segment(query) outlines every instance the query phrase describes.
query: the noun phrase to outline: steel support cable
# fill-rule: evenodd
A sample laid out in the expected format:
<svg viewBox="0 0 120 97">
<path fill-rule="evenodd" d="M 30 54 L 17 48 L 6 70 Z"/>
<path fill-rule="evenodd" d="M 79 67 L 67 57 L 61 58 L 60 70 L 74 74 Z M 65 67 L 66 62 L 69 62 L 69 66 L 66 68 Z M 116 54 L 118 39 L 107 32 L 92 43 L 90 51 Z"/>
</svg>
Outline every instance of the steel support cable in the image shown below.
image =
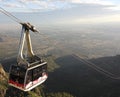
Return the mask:
<svg viewBox="0 0 120 97">
<path fill-rule="evenodd" d="M 75 55 L 72 56 L 76 58 L 77 58 L 77 59 L 86 64 L 90 67 L 103 74 L 113 79 L 120 79 L 120 77 L 114 77 L 116 76 L 112 73 L 103 69 L 102 68 L 97 66 L 93 63 L 87 60 L 83 59 L 82 59 L 79 57 Z M 0 8 L 1 10 L 0 11 L 4 14 L 9 17 L 16 22 L 21 24 L 22 21 L 10 13 L 6 11 L 6 10 L 1 7 Z M 41 34 L 39 35 L 46 36 L 45 34 Z M 51 40 L 52 39 L 48 39 L 46 40 Z M 51 41 L 49 41 L 49 42 L 50 42 Z M 55 46 L 55 45 L 54 44 L 54 46 Z"/>
<path fill-rule="evenodd" d="M 109 77 L 110 78 L 118 80 L 120 80 L 120 77 L 116 77 L 115 74 L 112 73 L 106 70 L 104 70 L 104 69 L 89 61 L 85 59 L 81 58 L 76 55 L 71 55 L 76 58 L 87 65 L 100 73 L 105 75 Z M 50 43 L 51 38 L 50 40 L 50 37 L 47 37 L 47 39 Z M 40 34 L 38 35 L 47 36 L 44 34 Z M 55 44 L 54 46 L 56 46 Z M 45 40 L 46 40 L 46 39 L 45 38 Z"/>
<path fill-rule="evenodd" d="M 22 20 L 19 19 L 7 11 L 1 7 L 0 8 L 0 12 L 12 19 L 14 21 L 20 24 L 22 23 Z M 38 34 L 46 37 L 46 35 L 44 34 L 40 34 L 42 33 Z M 49 41 L 47 42 L 50 42 L 50 39 L 46 39 L 46 38 L 44 39 Z M 47 38 L 48 38 L 48 37 L 47 36 Z"/>
<path fill-rule="evenodd" d="M 40 48 L 42 51 L 47 48 L 52 47 L 57 47 L 56 44 L 58 44 L 52 41 L 54 41 L 53 38 L 52 39 L 49 35 L 42 33 L 37 33 L 39 36 L 43 38 L 42 41 L 45 41 L 49 44 L 48 45 L 50 44 L 50 46 L 48 46 L 44 48 Z M 38 48 L 36 49 L 34 50 L 36 51 L 40 49 Z M 40 39 L 39 37 L 38 39 Z M 40 32 L 40 31 L 39 30 L 39 32 Z M 53 45 L 51 45 L 51 44 L 52 44 Z"/>
<path fill-rule="evenodd" d="M 108 71 L 103 69 L 103 68 L 97 66 L 93 63 L 87 60 L 81 58 L 76 55 L 71 55 L 76 58 L 90 67 L 94 69 L 100 73 L 101 73 L 109 77 L 110 78 L 118 80 L 120 80 L 120 77 L 117 77 L 112 73 Z"/>
<path fill-rule="evenodd" d="M 106 70 L 104 70 L 104 69 L 89 61 L 85 59 L 81 58 L 76 55 L 73 54 L 72 56 L 76 58 L 87 65 L 100 73 L 105 75 L 112 79 L 120 80 L 120 77 L 116 77 L 115 74 L 112 73 Z M 47 37 L 47 40 L 45 37 L 45 40 L 49 41 L 49 43 L 52 39 L 49 37 Z M 44 36 L 44 37 L 47 35 L 44 34 L 38 34 Z M 57 46 L 55 45 L 54 45 L 55 47 Z"/>
<path fill-rule="evenodd" d="M 4 14 L 10 18 L 14 21 L 20 24 L 21 22 L 22 24 L 22 20 L 19 19 L 7 11 L 1 7 L 0 8 L 1 9 L 0 12 Z"/>
</svg>

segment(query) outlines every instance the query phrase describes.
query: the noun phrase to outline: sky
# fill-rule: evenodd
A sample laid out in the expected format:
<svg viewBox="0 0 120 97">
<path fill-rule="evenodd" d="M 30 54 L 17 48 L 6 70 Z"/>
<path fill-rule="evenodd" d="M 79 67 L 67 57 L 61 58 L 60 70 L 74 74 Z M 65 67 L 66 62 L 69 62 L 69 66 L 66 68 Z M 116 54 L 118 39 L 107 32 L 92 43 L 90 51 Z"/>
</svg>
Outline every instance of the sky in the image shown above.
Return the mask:
<svg viewBox="0 0 120 97">
<path fill-rule="evenodd" d="M 5 8 L 9 10 L 7 11 L 20 12 L 30 12 L 31 10 L 36 11 L 46 11 L 51 10 L 64 9 L 71 8 L 77 5 L 87 4 L 91 5 L 95 4 L 93 5 L 99 5 L 97 6 L 101 5 L 102 7 L 102 5 L 107 9 L 116 10 L 120 10 L 120 1 L 118 0 L 0 0 L 0 6 Z"/>
<path fill-rule="evenodd" d="M 44 24 L 51 25 L 49 24 L 62 25 L 69 25 L 90 24 L 108 23 L 115 22 L 113 23 L 120 22 L 120 0 L 0 0 L 0 7 L 1 7 L 10 12 L 14 15 L 18 17 L 20 19 L 24 21 L 28 21 L 32 22 L 36 24 Z M 0 14 L 0 23 L 5 24 L 3 23 L 11 22 L 8 17 L 4 16 L 5 15 Z"/>
</svg>

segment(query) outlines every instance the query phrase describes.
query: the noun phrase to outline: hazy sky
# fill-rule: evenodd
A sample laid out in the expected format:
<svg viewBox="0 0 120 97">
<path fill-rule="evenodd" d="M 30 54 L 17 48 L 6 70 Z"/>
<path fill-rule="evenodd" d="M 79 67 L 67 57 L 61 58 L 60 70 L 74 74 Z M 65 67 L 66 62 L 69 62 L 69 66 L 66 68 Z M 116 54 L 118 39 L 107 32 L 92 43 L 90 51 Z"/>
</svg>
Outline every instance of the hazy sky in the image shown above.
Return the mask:
<svg viewBox="0 0 120 97">
<path fill-rule="evenodd" d="M 10 12 L 11 12 L 19 18 L 24 21 L 28 21 L 33 22 L 37 24 L 56 24 L 67 25 L 74 24 L 72 25 L 85 24 L 89 24 L 114 22 L 120 22 L 120 0 L 0 0 L 0 6 Z M 4 23 L 11 22 L 11 20 L 5 16 L 1 14 L 0 15 L 0 23 Z"/>
<path fill-rule="evenodd" d="M 30 12 L 32 8 L 35 11 L 44 11 L 53 10 L 62 9 L 66 9 L 74 7 L 77 5 L 79 5 L 79 6 L 83 4 L 96 5 L 97 5 L 96 7 L 101 5 L 102 6 L 106 9 L 116 10 L 120 10 L 120 1 L 118 0 L 0 0 L 0 6 L 4 7 L 5 8 L 10 11 L 21 12 Z M 83 8 L 87 8 L 87 6 L 86 6 Z"/>
</svg>

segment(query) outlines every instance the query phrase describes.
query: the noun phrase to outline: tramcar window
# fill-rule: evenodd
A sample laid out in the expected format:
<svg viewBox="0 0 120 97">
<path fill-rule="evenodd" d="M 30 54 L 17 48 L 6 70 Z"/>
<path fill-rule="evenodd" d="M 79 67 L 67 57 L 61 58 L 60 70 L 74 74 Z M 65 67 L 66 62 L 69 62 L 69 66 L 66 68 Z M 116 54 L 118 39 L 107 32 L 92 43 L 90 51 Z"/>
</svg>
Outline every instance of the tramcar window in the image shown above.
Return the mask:
<svg viewBox="0 0 120 97">
<path fill-rule="evenodd" d="M 22 68 L 20 68 L 19 75 L 21 78 L 24 78 L 26 72 L 27 71 Z"/>
<path fill-rule="evenodd" d="M 44 64 L 42 67 L 43 70 L 47 70 L 47 64 Z"/>
<path fill-rule="evenodd" d="M 42 66 L 39 67 L 39 72 L 42 72 Z"/>
<path fill-rule="evenodd" d="M 26 70 L 17 66 L 12 66 L 11 70 L 10 79 L 19 83 L 22 84 L 24 83 L 24 79 Z"/>
<path fill-rule="evenodd" d="M 38 67 L 34 69 L 33 70 L 33 78 L 34 80 L 39 78 L 39 68 Z"/>
<path fill-rule="evenodd" d="M 18 75 L 19 79 L 19 83 L 23 84 L 24 82 L 26 70 L 22 68 L 20 68 L 19 73 L 19 77 Z"/>
<path fill-rule="evenodd" d="M 11 71 L 12 74 L 17 74 L 18 72 L 18 71 L 16 66 L 12 66 Z"/>
<path fill-rule="evenodd" d="M 39 67 L 38 67 L 34 69 L 33 70 L 33 78 L 34 80 L 37 79 L 42 76 L 42 66 L 41 66 Z"/>
<path fill-rule="evenodd" d="M 32 81 L 32 70 L 29 70 L 26 77 L 26 84 L 27 84 Z"/>
</svg>

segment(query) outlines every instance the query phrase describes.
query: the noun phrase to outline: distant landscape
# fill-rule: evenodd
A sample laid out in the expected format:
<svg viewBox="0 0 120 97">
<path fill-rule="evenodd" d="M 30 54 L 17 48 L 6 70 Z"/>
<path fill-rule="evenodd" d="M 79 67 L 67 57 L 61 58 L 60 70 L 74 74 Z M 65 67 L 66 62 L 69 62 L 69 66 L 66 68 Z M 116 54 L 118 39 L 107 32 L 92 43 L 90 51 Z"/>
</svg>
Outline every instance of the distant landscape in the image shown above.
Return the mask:
<svg viewBox="0 0 120 97">
<path fill-rule="evenodd" d="M 74 55 L 78 55 L 82 58 L 90 61 L 94 63 L 98 66 L 101 67 L 106 70 L 113 73 L 117 76 L 119 77 L 120 75 L 120 47 L 119 43 L 120 39 L 119 26 L 113 26 L 112 24 L 110 25 L 104 24 L 106 25 L 96 25 L 98 26 L 91 25 L 93 26 L 86 25 L 86 27 L 83 25 L 78 25 L 82 27 L 81 28 L 72 26 L 74 27 L 72 29 L 65 27 L 57 27 L 53 28 L 49 27 L 45 28 L 41 28 L 41 33 L 43 33 L 46 35 L 36 34 L 32 33 L 32 39 L 33 49 L 37 55 L 41 56 L 42 58 L 48 62 L 48 71 L 49 77 L 47 81 L 43 84 L 43 86 L 39 87 L 35 90 L 32 92 L 41 91 L 45 91 L 42 94 L 37 92 L 39 96 L 44 94 L 47 97 L 52 97 L 54 96 L 49 96 L 58 93 L 69 93 L 66 95 L 72 95 L 67 97 L 119 97 L 120 95 L 119 91 L 120 89 L 120 81 L 112 79 L 102 74 L 101 74 L 88 66 L 84 63 L 72 56 L 74 53 Z M 7 30 L 7 32 L 1 31 L 0 34 L 0 62 L 2 65 L 5 71 L 8 73 L 11 64 L 15 64 L 18 48 L 19 39 L 20 35 L 20 30 L 19 32 L 18 30 L 16 34 L 9 34 Z M 9 90 L 13 90 L 9 87 L 6 93 L 10 94 Z M 27 93 L 25 95 L 20 97 L 26 97 Z M 21 95 L 25 94 L 22 91 Z M 12 31 L 14 33 L 17 31 Z M 13 97 L 12 95 L 9 97 Z"/>
</svg>

